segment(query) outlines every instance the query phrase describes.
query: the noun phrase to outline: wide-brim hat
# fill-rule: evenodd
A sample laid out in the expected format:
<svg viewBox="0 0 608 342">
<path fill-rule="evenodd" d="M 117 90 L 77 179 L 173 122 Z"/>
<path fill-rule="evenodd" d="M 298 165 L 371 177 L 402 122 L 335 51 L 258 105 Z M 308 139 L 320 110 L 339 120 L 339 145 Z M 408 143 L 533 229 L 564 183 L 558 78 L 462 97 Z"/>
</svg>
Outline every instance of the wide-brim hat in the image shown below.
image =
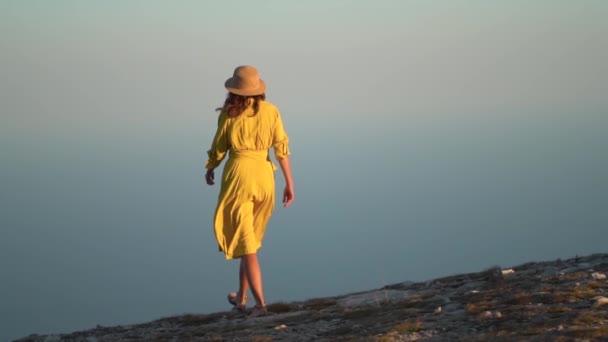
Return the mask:
<svg viewBox="0 0 608 342">
<path fill-rule="evenodd" d="M 257 69 L 253 66 L 243 65 L 245 66 L 240 66 L 235 69 L 233 76 L 225 81 L 225 88 L 232 93 L 243 96 L 253 96 L 263 94 L 266 89 L 266 84 L 260 77 Z"/>
</svg>

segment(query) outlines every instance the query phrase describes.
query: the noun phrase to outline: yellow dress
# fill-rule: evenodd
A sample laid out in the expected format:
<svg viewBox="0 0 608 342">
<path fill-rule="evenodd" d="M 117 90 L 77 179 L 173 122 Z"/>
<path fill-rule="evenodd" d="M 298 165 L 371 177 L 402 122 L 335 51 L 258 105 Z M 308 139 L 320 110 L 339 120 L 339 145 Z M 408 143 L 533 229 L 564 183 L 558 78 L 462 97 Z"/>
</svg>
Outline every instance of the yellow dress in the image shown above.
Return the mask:
<svg viewBox="0 0 608 342">
<path fill-rule="evenodd" d="M 274 172 L 277 168 L 269 158 L 270 147 L 274 149 L 275 157 L 280 160 L 287 157 L 290 153 L 288 145 L 289 139 L 285 131 L 279 111 L 272 103 L 260 100 L 258 113 L 253 115 L 252 99 L 250 105 L 242 114 L 234 118 L 228 117 L 225 112 L 220 113 L 218 120 L 218 128 L 208 154 L 207 169 L 217 167 L 228 153 L 228 158 L 223 170 L 220 191 L 214 219 L 214 230 L 220 251 L 224 252 L 227 260 L 254 253 L 261 247 L 267 224 L 272 214 L 275 203 L 275 185 Z"/>
</svg>

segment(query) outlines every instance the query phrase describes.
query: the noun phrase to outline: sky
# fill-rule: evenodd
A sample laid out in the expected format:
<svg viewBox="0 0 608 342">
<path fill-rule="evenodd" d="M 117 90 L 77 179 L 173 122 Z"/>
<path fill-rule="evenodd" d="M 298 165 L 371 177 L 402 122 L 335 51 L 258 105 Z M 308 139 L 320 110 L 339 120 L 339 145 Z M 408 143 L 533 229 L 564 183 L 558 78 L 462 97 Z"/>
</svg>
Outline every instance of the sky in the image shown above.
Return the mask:
<svg viewBox="0 0 608 342">
<path fill-rule="evenodd" d="M 225 309 L 225 293 L 235 289 L 236 264 L 227 262 L 217 252 L 210 225 L 218 190 L 203 183 L 205 153 L 215 132 L 216 111 L 226 94 L 223 84 L 239 64 L 255 65 L 268 85 L 267 98 L 279 108 L 290 137 L 297 200 L 291 208 L 275 210 L 260 256 L 269 301 L 296 300 L 375 288 L 397 281 L 420 280 L 490 267 L 606 251 L 608 187 L 608 101 L 605 94 L 608 87 L 608 4 L 604 1 L 349 1 L 152 1 L 0 0 L 0 303 L 0 341 L 36 333 L 63 332 L 103 325 L 128 324 L 186 312 L 206 313 Z"/>
</svg>

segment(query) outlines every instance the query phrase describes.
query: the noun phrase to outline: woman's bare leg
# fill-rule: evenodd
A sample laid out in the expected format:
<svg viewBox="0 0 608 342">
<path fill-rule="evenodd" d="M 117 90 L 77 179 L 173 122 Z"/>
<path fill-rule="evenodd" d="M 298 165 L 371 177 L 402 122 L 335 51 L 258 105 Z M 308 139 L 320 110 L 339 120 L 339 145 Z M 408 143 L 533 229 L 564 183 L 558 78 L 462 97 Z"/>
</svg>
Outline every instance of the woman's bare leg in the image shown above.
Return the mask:
<svg viewBox="0 0 608 342">
<path fill-rule="evenodd" d="M 258 260 L 257 253 L 248 254 L 241 257 L 241 262 L 244 263 L 245 273 L 247 280 L 248 284 L 251 288 L 257 306 L 264 306 L 265 302 L 262 285 L 262 276 L 261 271 Z"/>
<path fill-rule="evenodd" d="M 249 284 L 247 276 L 245 270 L 244 259 L 242 258 L 240 259 L 239 278 L 239 288 L 236 299 L 238 303 L 242 306 L 246 305 L 247 297 L 247 293 L 249 289 Z"/>
</svg>

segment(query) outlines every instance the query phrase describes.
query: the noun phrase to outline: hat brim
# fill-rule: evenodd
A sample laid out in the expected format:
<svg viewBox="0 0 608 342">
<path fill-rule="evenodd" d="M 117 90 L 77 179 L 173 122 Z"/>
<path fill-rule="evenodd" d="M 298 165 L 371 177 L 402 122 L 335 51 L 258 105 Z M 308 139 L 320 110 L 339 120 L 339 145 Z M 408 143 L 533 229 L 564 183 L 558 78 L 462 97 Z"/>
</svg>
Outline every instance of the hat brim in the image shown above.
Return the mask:
<svg viewBox="0 0 608 342">
<path fill-rule="evenodd" d="M 251 96 L 260 95 L 264 93 L 266 89 L 266 84 L 261 78 L 259 81 L 259 86 L 256 88 L 236 88 L 236 80 L 232 77 L 227 79 L 225 83 L 225 87 L 228 91 L 237 95 L 246 96 Z"/>
</svg>

